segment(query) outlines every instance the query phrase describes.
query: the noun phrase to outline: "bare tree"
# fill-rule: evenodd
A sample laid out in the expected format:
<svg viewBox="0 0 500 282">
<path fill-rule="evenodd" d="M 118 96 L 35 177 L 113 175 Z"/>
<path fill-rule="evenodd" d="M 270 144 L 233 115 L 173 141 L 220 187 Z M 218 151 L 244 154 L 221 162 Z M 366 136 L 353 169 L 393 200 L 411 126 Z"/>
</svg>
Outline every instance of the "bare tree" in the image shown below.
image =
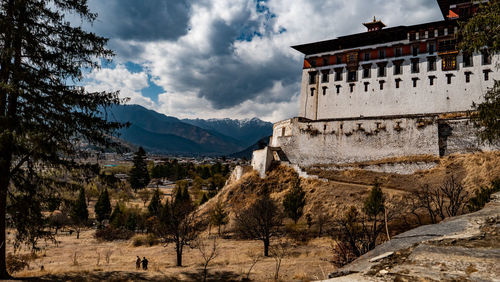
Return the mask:
<svg viewBox="0 0 500 282">
<path fill-rule="evenodd" d="M 263 193 L 265 194 L 259 198 L 249 207 L 237 213 L 235 218 L 237 231 L 245 237 L 253 239 L 260 240 L 264 243 L 264 256 L 269 256 L 269 251 L 270 239 L 278 234 L 279 230 L 278 230 L 282 222 L 283 216 L 275 202 L 271 199 L 267 193 Z"/>
<path fill-rule="evenodd" d="M 257 263 L 259 261 L 263 258 L 262 254 L 258 251 L 254 250 L 250 250 L 245 254 L 251 259 L 251 263 L 250 267 L 247 272 L 246 276 L 246 280 L 250 280 L 249 278 L 251 271 Z"/>
<path fill-rule="evenodd" d="M 455 216 L 461 214 L 467 203 L 468 196 L 468 192 L 465 191 L 463 186 L 460 182 L 456 181 L 455 177 L 453 175 L 445 180 L 443 184 L 439 188 L 440 193 L 446 198 L 446 205 L 440 206 L 440 210 L 445 210 L 448 216 Z M 439 213 L 444 215 L 443 211 Z"/>
<path fill-rule="evenodd" d="M 324 229 L 324 226 L 328 224 L 330 219 L 329 215 L 325 213 L 321 213 L 317 216 L 316 221 L 318 228 L 318 237 L 321 237 Z"/>
<path fill-rule="evenodd" d="M 144 208 L 147 202 L 151 197 L 151 192 L 148 188 L 139 190 L 138 194 L 139 198 L 143 201 Z"/>
<path fill-rule="evenodd" d="M 468 192 L 466 192 L 462 184 L 456 180 L 455 176 L 450 176 L 449 178 L 445 179 L 442 185 L 437 188 L 432 188 L 428 185 L 422 186 L 420 190 L 413 193 L 413 197 L 409 199 L 414 206 L 412 206 L 412 213 L 416 216 L 420 223 L 422 223 L 418 215 L 418 207 L 422 208 L 426 210 L 432 223 L 437 223 L 438 217 L 442 220 L 448 217 L 458 215 L 462 213 L 468 201 Z"/>
<path fill-rule="evenodd" d="M 271 245 L 270 250 L 271 255 L 275 261 L 275 271 L 274 278 L 276 281 L 279 280 L 279 273 L 282 261 L 285 258 L 290 254 L 291 245 L 287 240 L 281 239 L 275 244 Z"/>
<path fill-rule="evenodd" d="M 437 223 L 437 214 L 436 203 L 434 199 L 433 192 L 433 191 L 428 184 L 424 184 L 419 191 L 415 191 L 413 194 L 420 206 L 426 210 L 432 223 Z"/>
<path fill-rule="evenodd" d="M 202 238 L 198 237 L 195 241 L 193 245 L 196 249 L 198 249 L 202 257 L 203 261 L 203 281 L 206 281 L 207 273 L 207 269 L 210 262 L 217 257 L 218 253 L 217 252 L 218 245 L 217 236 L 211 236 L 211 238 Z"/>
<path fill-rule="evenodd" d="M 172 203 L 167 202 L 162 208 L 159 219 L 155 225 L 155 231 L 156 235 L 168 243 L 174 243 L 177 257 L 177 266 L 182 266 L 182 257 L 184 246 L 190 246 L 192 242 L 196 239 L 200 231 L 199 221 L 196 220 L 196 215 L 186 186 L 184 189 L 177 189 L 176 194 Z"/>
</svg>

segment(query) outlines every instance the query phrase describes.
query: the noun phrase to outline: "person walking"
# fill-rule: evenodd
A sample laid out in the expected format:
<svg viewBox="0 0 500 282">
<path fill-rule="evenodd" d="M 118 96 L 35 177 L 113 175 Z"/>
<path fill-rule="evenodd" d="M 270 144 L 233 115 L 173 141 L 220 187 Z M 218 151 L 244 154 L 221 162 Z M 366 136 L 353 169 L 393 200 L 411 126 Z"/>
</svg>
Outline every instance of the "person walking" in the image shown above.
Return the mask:
<svg viewBox="0 0 500 282">
<path fill-rule="evenodd" d="M 143 270 L 147 270 L 148 268 L 148 261 L 144 256 L 142 262 Z"/>
<path fill-rule="evenodd" d="M 141 260 L 139 256 L 137 256 L 136 263 L 136 269 L 139 270 L 141 266 Z"/>
</svg>

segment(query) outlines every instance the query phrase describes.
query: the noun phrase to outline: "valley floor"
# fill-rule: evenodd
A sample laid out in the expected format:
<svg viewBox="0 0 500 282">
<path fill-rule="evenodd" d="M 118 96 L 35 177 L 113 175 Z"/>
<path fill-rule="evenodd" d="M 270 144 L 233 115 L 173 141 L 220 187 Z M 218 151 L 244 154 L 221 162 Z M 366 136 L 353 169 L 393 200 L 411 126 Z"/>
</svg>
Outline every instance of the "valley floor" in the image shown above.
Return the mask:
<svg viewBox="0 0 500 282">
<path fill-rule="evenodd" d="M 58 246 L 51 243 L 47 244 L 45 250 L 41 251 L 38 258 L 30 262 L 30 268 L 14 274 L 15 277 L 36 281 L 173 281 L 200 281 L 202 277 L 202 258 L 199 250 L 186 248 L 183 258 L 183 267 L 175 267 L 175 251 L 173 245 L 145 247 L 146 246 L 134 247 L 130 241 L 100 242 L 93 238 L 95 230 L 84 230 L 77 241 L 76 235 L 58 235 Z M 291 250 L 291 255 L 283 260 L 280 271 L 282 281 L 298 280 L 305 281 L 323 279 L 334 270 L 333 265 L 327 261 L 331 259 L 330 246 L 331 241 L 326 238 L 317 238 L 304 245 L 297 246 Z M 208 281 L 241 281 L 245 276 L 251 264 L 249 252 L 262 252 L 264 245 L 259 241 L 219 239 L 218 255 L 209 266 L 208 275 Z M 259 281 L 273 280 L 274 274 L 275 262 L 272 257 L 262 259 L 257 263 L 251 272 L 249 279 Z M 149 270 L 145 271 L 135 269 L 136 256 L 145 257 L 149 260 Z M 106 260 L 106 253 L 111 253 L 108 264 Z M 73 263 L 75 255 L 77 264 Z"/>
</svg>

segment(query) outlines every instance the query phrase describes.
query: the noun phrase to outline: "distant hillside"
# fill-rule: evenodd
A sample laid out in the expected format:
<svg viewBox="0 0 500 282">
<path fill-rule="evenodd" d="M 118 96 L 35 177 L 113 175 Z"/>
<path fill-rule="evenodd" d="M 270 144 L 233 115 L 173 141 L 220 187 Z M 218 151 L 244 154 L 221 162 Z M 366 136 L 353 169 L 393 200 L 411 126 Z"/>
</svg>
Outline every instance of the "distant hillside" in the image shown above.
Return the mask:
<svg viewBox="0 0 500 282">
<path fill-rule="evenodd" d="M 150 152 L 168 154 L 191 155 L 228 155 L 243 150 L 265 136 L 272 135 L 272 124 L 255 118 L 248 120 L 233 120 L 229 119 L 217 120 L 204 120 L 200 119 L 192 120 L 183 120 L 155 112 L 138 105 L 119 105 L 111 108 L 107 115 L 109 120 L 123 122 L 130 122 L 132 126 L 120 130 L 122 140 L 134 145 L 142 146 Z"/>
<path fill-rule="evenodd" d="M 252 157 L 252 155 L 253 151 L 261 149 L 268 145 L 269 143 L 270 136 L 267 136 L 262 138 L 255 143 L 244 150 L 239 152 L 234 153 L 230 155 L 231 157 L 240 158 L 245 158 L 249 161 Z"/>
<path fill-rule="evenodd" d="M 237 120 L 226 118 L 224 119 L 210 119 L 206 120 L 200 119 L 183 119 L 182 121 L 199 127 L 207 130 L 214 131 L 227 136 L 230 136 L 240 141 L 240 144 L 244 147 L 251 146 L 265 136 L 269 136 L 272 135 L 273 127 L 272 123 L 263 121 L 257 118 Z"/>
<path fill-rule="evenodd" d="M 114 106 L 108 114 L 108 119 L 121 122 L 130 122 L 132 126 L 120 130 L 122 140 L 145 147 L 148 151 L 153 152 L 169 154 L 169 153 L 190 155 L 203 154 L 212 154 L 225 155 L 239 151 L 244 148 L 239 141 L 233 138 L 189 124 L 185 123 L 174 117 L 170 117 L 145 108 L 138 105 L 122 105 L 118 106 Z"/>
</svg>

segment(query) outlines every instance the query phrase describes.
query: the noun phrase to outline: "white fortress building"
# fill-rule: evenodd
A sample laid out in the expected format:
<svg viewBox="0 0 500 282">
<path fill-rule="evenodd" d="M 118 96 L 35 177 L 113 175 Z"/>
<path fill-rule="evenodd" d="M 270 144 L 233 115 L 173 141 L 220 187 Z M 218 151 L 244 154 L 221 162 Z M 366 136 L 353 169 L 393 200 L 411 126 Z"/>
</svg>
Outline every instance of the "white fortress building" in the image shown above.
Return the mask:
<svg viewBox="0 0 500 282">
<path fill-rule="evenodd" d="M 335 39 L 295 46 L 291 47 L 305 55 L 304 59 L 298 117 L 276 123 L 269 146 L 254 152 L 252 164 L 263 176 L 273 161 L 286 161 L 303 167 L 326 164 L 343 164 L 385 159 L 394 157 L 427 155 L 442 156 L 454 153 L 497 149 L 478 142 L 468 116 L 474 103 L 482 103 L 484 95 L 500 77 L 496 64 L 500 63 L 498 54 L 491 54 L 486 47 L 479 52 L 468 54 L 457 49 L 458 21 L 466 19 L 476 12 L 479 1 L 459 0 L 437 0 L 445 20 L 417 25 L 388 28 L 378 19 L 363 24 L 368 28 L 367 32 L 340 37 Z"/>
</svg>

